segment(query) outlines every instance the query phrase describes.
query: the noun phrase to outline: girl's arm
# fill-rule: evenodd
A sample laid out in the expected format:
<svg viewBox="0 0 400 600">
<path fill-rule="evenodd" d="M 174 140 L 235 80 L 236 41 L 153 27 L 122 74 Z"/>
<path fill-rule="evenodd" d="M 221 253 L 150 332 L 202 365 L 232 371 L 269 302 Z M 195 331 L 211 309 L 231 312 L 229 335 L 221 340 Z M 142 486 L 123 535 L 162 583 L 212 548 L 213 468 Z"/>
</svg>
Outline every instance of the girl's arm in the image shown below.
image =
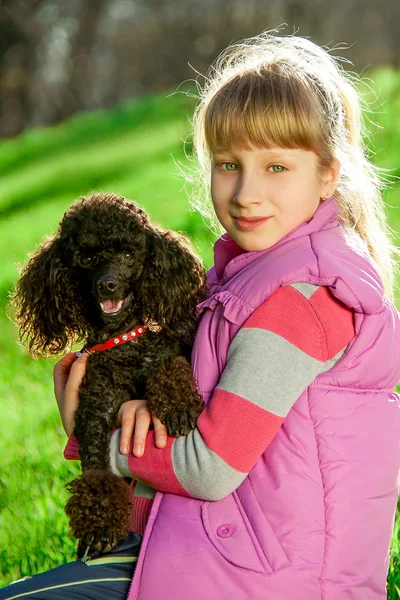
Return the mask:
<svg viewBox="0 0 400 600">
<path fill-rule="evenodd" d="M 148 433 L 144 455 L 139 458 L 132 454 L 132 447 L 128 455 L 120 454 L 120 429 L 113 434 L 110 453 L 112 469 L 117 474 L 136 478 L 158 490 L 206 500 L 219 500 L 235 490 L 241 483 L 273 439 L 291 408 L 304 390 L 310 385 L 317 375 L 329 370 L 340 358 L 355 334 L 352 311 L 333 296 L 327 287 L 320 287 L 305 283 L 282 286 L 254 312 L 239 331 L 230 345 L 226 367 L 212 397 L 198 419 L 196 428 L 186 436 L 177 438 L 168 435 L 166 448 L 156 448 L 153 431 Z"/>
</svg>

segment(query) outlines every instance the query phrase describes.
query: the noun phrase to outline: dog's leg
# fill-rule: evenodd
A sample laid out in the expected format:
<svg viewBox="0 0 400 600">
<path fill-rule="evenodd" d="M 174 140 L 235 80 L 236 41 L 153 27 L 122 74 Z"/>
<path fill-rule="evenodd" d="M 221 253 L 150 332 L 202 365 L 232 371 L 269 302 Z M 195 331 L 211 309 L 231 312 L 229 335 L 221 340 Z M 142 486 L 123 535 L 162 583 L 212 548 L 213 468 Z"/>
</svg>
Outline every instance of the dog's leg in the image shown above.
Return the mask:
<svg viewBox="0 0 400 600">
<path fill-rule="evenodd" d="M 71 494 L 66 506 L 66 512 L 69 519 L 72 534 L 78 541 L 78 558 L 89 548 L 90 555 L 94 552 L 108 552 L 120 541 L 129 535 L 132 508 L 129 484 L 123 479 L 112 474 L 108 465 L 109 441 L 118 408 L 125 398 L 117 400 L 103 389 L 100 401 L 96 402 L 98 395 L 85 385 L 80 391 L 80 403 L 75 416 L 75 434 L 80 445 L 82 475 L 69 483 L 67 487 Z"/>
<path fill-rule="evenodd" d="M 67 485 L 67 489 L 72 493 L 67 503 L 66 510 L 72 535 L 78 540 L 78 558 L 82 557 L 83 553 L 88 549 L 90 555 L 95 551 L 102 553 L 110 551 L 120 541 L 128 537 L 130 528 L 132 508 L 129 485 L 125 480 L 114 475 L 108 470 L 98 470 L 92 469 L 85 472 Z"/>
<path fill-rule="evenodd" d="M 190 363 L 184 357 L 180 356 L 168 362 L 153 376 L 148 379 L 146 393 L 146 398 L 149 410 L 165 424 L 169 433 L 176 436 L 187 435 L 195 426 L 198 414 L 203 410 L 204 404 L 194 381 Z"/>
</svg>

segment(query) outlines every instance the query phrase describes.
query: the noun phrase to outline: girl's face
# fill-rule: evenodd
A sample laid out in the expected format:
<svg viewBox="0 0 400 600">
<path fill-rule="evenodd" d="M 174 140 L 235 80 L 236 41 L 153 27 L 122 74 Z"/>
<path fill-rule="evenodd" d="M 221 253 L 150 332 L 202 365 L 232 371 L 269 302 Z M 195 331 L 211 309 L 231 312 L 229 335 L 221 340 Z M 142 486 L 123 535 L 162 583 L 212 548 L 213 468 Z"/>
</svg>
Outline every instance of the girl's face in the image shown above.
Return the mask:
<svg viewBox="0 0 400 600">
<path fill-rule="evenodd" d="M 212 155 L 211 191 L 214 208 L 218 219 L 228 234 L 246 251 L 260 251 L 269 248 L 298 226 L 312 217 L 317 209 L 321 200 L 327 193 L 331 196 L 335 191 L 339 168 L 339 161 L 334 161 L 332 167 L 320 173 L 318 169 L 318 158 L 314 152 L 301 149 L 259 148 L 251 146 L 251 150 L 226 151 L 222 149 Z"/>
</svg>

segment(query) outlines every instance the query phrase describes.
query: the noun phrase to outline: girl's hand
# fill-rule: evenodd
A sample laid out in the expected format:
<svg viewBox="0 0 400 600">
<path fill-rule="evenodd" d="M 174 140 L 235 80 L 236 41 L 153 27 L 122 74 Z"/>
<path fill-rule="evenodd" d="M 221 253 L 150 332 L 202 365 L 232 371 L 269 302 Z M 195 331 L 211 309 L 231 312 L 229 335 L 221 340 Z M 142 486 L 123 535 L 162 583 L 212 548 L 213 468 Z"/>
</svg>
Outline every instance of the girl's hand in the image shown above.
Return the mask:
<svg viewBox="0 0 400 600">
<path fill-rule="evenodd" d="M 141 457 L 144 451 L 146 438 L 151 421 L 153 420 L 157 447 L 162 448 L 166 446 L 167 440 L 167 429 L 157 417 L 153 416 L 148 408 L 145 400 L 131 400 L 123 404 L 120 408 L 118 414 L 118 424 L 122 427 L 120 443 L 120 453 L 125 455 L 129 453 L 130 445 L 134 431 L 134 443 L 133 454 L 137 457 Z"/>
<path fill-rule="evenodd" d="M 56 363 L 53 373 L 54 386 L 54 390 L 64 429 L 69 438 L 74 428 L 74 415 L 79 403 L 78 391 L 86 370 L 86 363 L 89 355 L 85 352 L 78 359 L 75 352 L 72 352 L 67 354 Z"/>
</svg>

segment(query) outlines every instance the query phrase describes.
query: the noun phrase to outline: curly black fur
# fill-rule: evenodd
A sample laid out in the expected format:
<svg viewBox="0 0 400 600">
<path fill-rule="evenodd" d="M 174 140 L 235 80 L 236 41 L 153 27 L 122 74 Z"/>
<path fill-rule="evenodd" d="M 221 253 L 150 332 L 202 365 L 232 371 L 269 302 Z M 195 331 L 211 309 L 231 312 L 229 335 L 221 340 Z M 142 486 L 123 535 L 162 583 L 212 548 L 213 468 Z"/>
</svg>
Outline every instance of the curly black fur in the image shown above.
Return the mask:
<svg viewBox="0 0 400 600">
<path fill-rule="evenodd" d="M 205 273 L 200 261 L 183 235 L 156 227 L 151 224 L 144 210 L 132 201 L 110 194 L 94 193 L 76 201 L 64 215 L 55 236 L 42 244 L 23 269 L 12 297 L 14 320 L 18 324 L 21 342 L 27 344 L 33 356 L 58 354 L 79 341 L 89 348 L 141 325 L 149 326 L 146 334 L 120 346 L 91 355 L 87 363 L 87 370 L 79 391 L 79 406 L 75 415 L 75 434 L 79 442 L 83 475 L 70 484 L 71 497 L 66 508 L 73 534 L 78 540 L 78 555 L 82 554 L 86 544 L 93 550 L 107 551 L 127 535 L 130 529 L 127 515 L 128 483 L 111 475 L 108 464 L 109 440 L 121 403 L 134 398 L 148 399 L 150 409 L 167 427 L 172 435 L 187 434 L 194 426 L 203 404 L 196 387 L 188 360 L 196 328 L 195 306 L 206 297 Z"/>
<path fill-rule="evenodd" d="M 72 535 L 79 540 L 77 551 L 78 558 L 82 556 L 88 547 L 92 551 L 103 552 L 108 552 L 121 540 L 128 536 L 130 528 L 131 499 L 129 486 L 125 481 L 106 470 L 88 470 L 84 474 L 68 484 L 67 488 L 71 495 L 66 507 L 66 513 L 70 521 Z M 118 515 L 116 520 L 111 520 L 110 515 Z"/>
</svg>

